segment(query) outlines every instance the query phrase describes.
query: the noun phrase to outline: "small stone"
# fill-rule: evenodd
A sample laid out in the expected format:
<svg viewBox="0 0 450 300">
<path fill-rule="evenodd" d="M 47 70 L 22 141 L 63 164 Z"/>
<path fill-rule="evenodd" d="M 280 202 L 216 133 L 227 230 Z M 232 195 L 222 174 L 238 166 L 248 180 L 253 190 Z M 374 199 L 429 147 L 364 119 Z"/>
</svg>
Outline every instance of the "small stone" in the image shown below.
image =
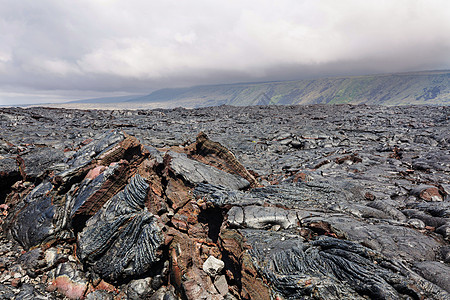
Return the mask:
<svg viewBox="0 0 450 300">
<path fill-rule="evenodd" d="M 49 291 L 56 290 L 63 295 L 68 298 L 73 299 L 77 299 L 82 298 L 86 291 L 88 287 L 88 283 L 81 272 L 76 269 L 76 265 L 71 263 L 66 262 L 57 266 L 52 277 L 48 282 L 47 290 Z"/>
<path fill-rule="evenodd" d="M 148 278 L 133 280 L 128 284 L 127 292 L 127 296 L 131 299 L 144 299 L 150 295 L 152 291 L 151 284 L 152 279 L 149 276 Z"/>
<path fill-rule="evenodd" d="M 281 146 L 282 145 L 287 145 L 291 144 L 293 140 L 289 138 L 287 138 L 280 141 Z"/>
<path fill-rule="evenodd" d="M 214 285 L 219 293 L 223 296 L 227 294 L 228 292 L 228 286 L 227 282 L 226 277 L 225 275 L 221 275 L 214 281 Z"/>
<path fill-rule="evenodd" d="M 443 199 L 439 192 L 439 190 L 437 187 L 433 186 L 424 185 L 420 185 L 411 190 L 411 194 L 419 198 L 420 199 L 427 201 L 431 201 L 436 202 L 443 201 Z"/>
<path fill-rule="evenodd" d="M 279 231 L 281 229 L 281 225 L 277 224 L 273 225 L 271 229 L 274 231 Z"/>
<path fill-rule="evenodd" d="M 11 277 L 11 275 L 10 274 L 6 274 L 2 279 L 1 281 L 3 282 L 8 281 Z"/>
<path fill-rule="evenodd" d="M 18 260 L 22 267 L 29 271 L 31 273 L 33 273 L 38 269 L 45 266 L 45 260 L 42 259 L 44 254 L 42 249 L 40 248 L 36 248 L 34 249 L 29 251 L 22 254 Z"/>
<path fill-rule="evenodd" d="M 162 276 L 160 275 L 158 275 L 154 277 L 151 283 L 151 287 L 153 290 L 157 290 L 162 286 L 163 282 Z"/>
<path fill-rule="evenodd" d="M 14 278 L 11 282 L 11 286 L 16 287 L 20 287 L 20 286 L 22 282 L 21 283 L 21 278 Z"/>
<path fill-rule="evenodd" d="M 31 282 L 30 281 L 30 279 L 28 275 L 26 275 L 22 278 L 22 282 L 27 283 Z"/>
<path fill-rule="evenodd" d="M 51 248 L 45 251 L 45 260 L 47 267 L 51 267 L 52 266 L 56 263 L 57 253 L 57 249 L 55 248 Z"/>
<path fill-rule="evenodd" d="M 167 291 L 167 287 L 163 286 L 157 290 L 150 298 L 149 300 L 162 300 L 164 297 Z"/>
<path fill-rule="evenodd" d="M 371 193 L 370 192 L 366 192 L 364 196 L 365 198 L 366 199 L 370 201 L 374 201 L 376 197 Z"/>
<path fill-rule="evenodd" d="M 412 219 L 408 220 L 407 224 L 412 227 L 418 229 L 423 229 L 425 228 L 425 224 L 422 220 L 418 219 Z"/>
<path fill-rule="evenodd" d="M 450 225 L 448 224 L 444 224 L 446 225 L 443 225 L 437 228 L 436 231 L 437 233 L 441 234 L 444 238 L 448 239 L 450 236 Z"/>
<path fill-rule="evenodd" d="M 219 274 L 220 272 L 224 267 L 224 262 L 212 256 L 209 256 L 207 260 L 204 262 L 203 267 L 203 271 L 204 271 L 209 275 L 213 277 Z"/>
<path fill-rule="evenodd" d="M 303 143 L 297 140 L 292 140 L 292 142 L 290 144 L 291 147 L 298 149 L 302 148 L 303 144 Z"/>
<path fill-rule="evenodd" d="M 440 255 L 444 262 L 445 263 L 450 263 L 450 246 L 445 246 L 440 249 Z"/>
</svg>

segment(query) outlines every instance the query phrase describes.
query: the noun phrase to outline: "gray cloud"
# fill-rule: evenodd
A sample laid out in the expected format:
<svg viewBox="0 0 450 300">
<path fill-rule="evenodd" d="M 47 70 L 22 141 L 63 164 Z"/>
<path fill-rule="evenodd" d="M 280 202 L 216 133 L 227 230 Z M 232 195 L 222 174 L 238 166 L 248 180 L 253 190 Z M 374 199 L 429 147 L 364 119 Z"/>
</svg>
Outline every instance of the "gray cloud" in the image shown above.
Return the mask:
<svg viewBox="0 0 450 300">
<path fill-rule="evenodd" d="M 450 2 L 446 0 L 383 0 L 374 1 L 344 0 L 339 1 L 331 0 L 304 1 L 296 0 L 238 0 L 221 1 L 195 0 L 191 1 L 95 0 L 63 1 L 56 0 L 28 1 L 0 0 L 0 104 L 37 100 L 41 101 L 45 95 L 50 101 L 115 94 L 148 92 L 153 89 L 201 84 L 310 78 L 310 77 L 450 68 L 450 38 Z"/>
</svg>

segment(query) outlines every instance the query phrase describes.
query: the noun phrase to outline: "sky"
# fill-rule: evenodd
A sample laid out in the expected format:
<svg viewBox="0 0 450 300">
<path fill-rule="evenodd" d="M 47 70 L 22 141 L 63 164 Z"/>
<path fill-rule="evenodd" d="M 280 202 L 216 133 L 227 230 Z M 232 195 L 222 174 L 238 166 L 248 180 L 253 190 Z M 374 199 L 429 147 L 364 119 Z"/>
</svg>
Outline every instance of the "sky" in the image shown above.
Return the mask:
<svg viewBox="0 0 450 300">
<path fill-rule="evenodd" d="M 135 94 L 145 94 L 160 88 L 226 83 L 288 80 L 323 77 L 443 69 L 450 69 L 450 0 L 229 0 L 225 1 L 203 0 L 123 0 L 0 0 L 0 105 L 13 105 L 29 103 L 61 102 L 69 100 Z"/>
</svg>

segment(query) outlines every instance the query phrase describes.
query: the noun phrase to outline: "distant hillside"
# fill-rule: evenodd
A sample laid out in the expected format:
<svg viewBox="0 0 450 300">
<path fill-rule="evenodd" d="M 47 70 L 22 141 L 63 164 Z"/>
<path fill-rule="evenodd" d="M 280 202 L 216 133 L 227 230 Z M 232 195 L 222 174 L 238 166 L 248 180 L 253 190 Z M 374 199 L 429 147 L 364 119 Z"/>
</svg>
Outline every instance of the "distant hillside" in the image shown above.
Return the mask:
<svg viewBox="0 0 450 300">
<path fill-rule="evenodd" d="M 134 100 L 141 96 L 140 94 L 139 96 L 133 95 L 129 95 L 127 96 L 109 97 L 105 97 L 88 99 L 80 100 L 76 100 L 68 102 L 69 103 L 116 103 L 125 102 L 130 100 Z"/>
<path fill-rule="evenodd" d="M 350 77 L 341 77 L 294 81 L 259 83 L 250 83 L 219 85 L 199 86 L 187 88 L 164 89 L 156 91 L 148 95 L 128 100 L 128 102 L 165 102 L 178 103 L 182 106 L 190 107 L 215 106 L 224 104 L 240 106 L 251 105 L 294 104 L 337 104 L 342 103 L 384 105 L 404 105 L 417 104 L 440 105 L 450 105 L 450 71 L 431 71 L 427 72 L 403 73 Z"/>
</svg>

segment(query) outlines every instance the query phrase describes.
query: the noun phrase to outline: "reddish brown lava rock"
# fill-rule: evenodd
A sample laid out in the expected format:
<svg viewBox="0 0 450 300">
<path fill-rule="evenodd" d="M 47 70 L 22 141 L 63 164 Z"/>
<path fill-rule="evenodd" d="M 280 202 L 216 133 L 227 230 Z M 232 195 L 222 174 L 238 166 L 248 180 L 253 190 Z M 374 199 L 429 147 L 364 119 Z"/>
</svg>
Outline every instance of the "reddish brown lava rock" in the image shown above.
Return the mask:
<svg viewBox="0 0 450 300">
<path fill-rule="evenodd" d="M 376 199 L 375 195 L 371 194 L 373 193 L 367 192 L 366 192 L 364 196 L 365 198 L 366 199 L 370 201 L 374 201 Z"/>
<path fill-rule="evenodd" d="M 99 165 L 109 165 L 110 163 L 119 161 L 121 159 L 125 159 L 131 162 L 133 162 L 133 166 L 138 166 L 144 159 L 148 157 L 149 153 L 141 143 L 134 137 L 125 134 L 126 138 L 107 151 L 96 160 Z"/>
<path fill-rule="evenodd" d="M 200 213 L 200 209 L 198 205 L 197 205 L 195 201 L 190 201 L 174 215 L 171 220 L 173 225 L 178 229 L 184 232 L 187 232 L 190 226 L 192 226 L 198 224 L 198 216 Z"/>
<path fill-rule="evenodd" d="M 66 297 L 70 299 L 84 299 L 84 295 L 88 288 L 88 283 L 78 283 L 74 282 L 66 275 L 62 275 L 49 282 L 47 289 L 49 291 L 57 291 L 62 294 Z"/>
<path fill-rule="evenodd" d="M 339 158 L 336 158 L 335 161 L 337 164 L 341 164 L 345 162 L 346 161 L 350 161 L 354 163 L 358 163 L 362 162 L 362 160 L 358 155 L 357 153 L 352 153 L 354 154 L 344 156 Z"/>
<path fill-rule="evenodd" d="M 253 264 L 251 256 L 245 252 L 242 256 L 242 290 L 241 294 L 244 299 L 252 299 L 271 300 L 271 295 L 270 288 L 265 284 L 261 278 L 259 278 L 258 273 Z"/>
<path fill-rule="evenodd" d="M 302 172 L 299 172 L 294 175 L 293 182 L 297 183 L 298 182 L 300 181 L 305 182 L 307 180 L 307 176 L 306 174 Z"/>
<path fill-rule="evenodd" d="M 116 287 L 109 283 L 103 280 L 99 280 L 101 281 L 96 285 L 95 286 L 91 285 L 90 284 L 86 292 L 86 295 L 93 292 L 97 290 L 100 290 L 110 292 L 114 294 L 119 294 L 119 290 Z"/>
<path fill-rule="evenodd" d="M 188 202 L 192 199 L 191 189 L 185 185 L 181 179 L 169 177 L 166 188 L 165 192 L 167 197 L 170 201 L 172 208 L 176 210 L 184 206 Z"/>
<path fill-rule="evenodd" d="M 422 185 L 411 190 L 411 194 L 414 195 L 419 198 L 426 201 L 443 201 L 443 198 L 438 188 L 434 186 L 430 186 Z"/>
<path fill-rule="evenodd" d="M 192 239 L 187 235 L 180 232 L 173 231 L 175 235 L 171 243 L 169 248 L 171 268 L 172 272 L 171 276 L 172 280 L 171 283 L 179 290 L 183 293 L 186 298 L 191 299 L 222 299 L 222 298 L 215 288 L 211 279 L 202 269 L 203 260 L 201 259 L 200 255 L 202 244 Z"/>
<path fill-rule="evenodd" d="M 103 183 L 102 187 L 88 198 L 84 203 L 75 213 L 75 215 L 91 216 L 95 214 L 103 205 L 109 199 L 123 189 L 127 183 L 128 179 L 132 173 L 130 172 L 130 168 L 128 162 L 122 159 L 119 163 L 119 167 L 115 170 L 114 174 L 106 181 Z M 93 171 L 96 169 L 98 170 L 105 166 L 98 166 L 87 173 L 86 178 L 94 175 L 99 171 Z"/>
<path fill-rule="evenodd" d="M 237 230 L 222 229 L 220 235 L 221 247 L 224 252 L 228 254 L 228 261 L 232 264 L 231 266 L 226 264 L 226 269 L 232 270 L 233 274 L 232 283 L 236 280 L 241 282 L 237 285 L 241 286 L 241 297 L 245 299 L 264 299 L 271 300 L 271 295 L 270 288 L 265 284 L 261 278 L 259 278 L 258 273 L 253 264 L 250 255 L 245 251 L 251 247 L 246 244 L 243 236 Z"/>
<path fill-rule="evenodd" d="M 17 287 L 15 288 L 20 287 L 21 283 L 22 285 L 21 278 L 14 278 L 11 282 L 11 286 L 15 287 Z"/>
<path fill-rule="evenodd" d="M 319 222 L 312 222 L 308 224 L 307 223 L 307 227 L 311 229 L 315 232 L 321 235 L 333 235 L 334 233 L 332 229 L 330 224 L 326 222 L 322 221 L 317 221 Z"/>
<path fill-rule="evenodd" d="M 90 170 L 86 176 L 85 179 L 94 179 L 102 173 L 106 168 L 105 166 L 97 166 Z"/>
<path fill-rule="evenodd" d="M 163 180 L 161 176 L 154 169 L 156 164 L 155 160 L 151 159 L 147 159 L 137 168 L 137 173 L 146 179 L 149 185 L 148 194 L 146 198 L 145 205 L 150 212 L 155 215 L 162 211 L 167 211 L 167 205 L 165 199 L 164 200 L 165 194 Z"/>
<path fill-rule="evenodd" d="M 403 155 L 403 151 L 398 146 L 394 146 L 394 147 L 391 154 L 389 154 L 389 157 L 392 158 L 397 159 L 401 159 Z"/>
<path fill-rule="evenodd" d="M 238 161 L 233 153 L 225 147 L 219 143 L 214 141 L 211 141 L 204 132 L 200 132 L 196 138 L 196 142 L 184 148 L 189 157 L 198 161 L 215 167 L 229 173 L 239 175 L 248 181 L 252 187 L 260 186 L 255 177 Z"/>
<path fill-rule="evenodd" d="M 35 186 L 30 182 L 19 181 L 12 185 L 11 189 L 11 193 L 9 193 L 5 199 L 5 203 L 6 203 L 10 206 L 14 206 L 22 200 Z"/>
</svg>

